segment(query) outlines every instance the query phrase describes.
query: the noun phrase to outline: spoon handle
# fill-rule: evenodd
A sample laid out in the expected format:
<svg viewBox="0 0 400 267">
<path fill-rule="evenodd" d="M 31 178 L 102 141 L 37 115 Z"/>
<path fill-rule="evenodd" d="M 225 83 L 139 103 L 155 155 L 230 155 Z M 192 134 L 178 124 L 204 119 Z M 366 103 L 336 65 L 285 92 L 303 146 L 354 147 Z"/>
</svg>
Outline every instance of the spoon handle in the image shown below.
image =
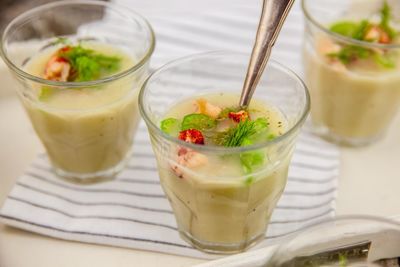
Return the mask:
<svg viewBox="0 0 400 267">
<path fill-rule="evenodd" d="M 263 72 L 270 56 L 272 48 L 274 44 L 291 7 L 295 0 L 264 0 L 263 5 L 262 12 L 257 32 L 256 39 L 251 56 L 244 84 L 239 105 L 242 107 L 247 107 Z"/>
</svg>

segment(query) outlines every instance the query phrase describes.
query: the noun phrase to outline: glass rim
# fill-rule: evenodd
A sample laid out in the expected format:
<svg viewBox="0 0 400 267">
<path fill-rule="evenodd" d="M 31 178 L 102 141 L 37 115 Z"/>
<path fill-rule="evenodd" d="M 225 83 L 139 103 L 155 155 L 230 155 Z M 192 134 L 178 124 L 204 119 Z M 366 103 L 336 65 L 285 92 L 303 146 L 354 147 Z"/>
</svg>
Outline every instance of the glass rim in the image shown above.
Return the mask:
<svg viewBox="0 0 400 267">
<path fill-rule="evenodd" d="M 79 87 L 94 86 L 114 81 L 133 73 L 139 69 L 148 62 L 155 48 L 155 43 L 156 41 L 154 32 L 151 25 L 143 16 L 126 6 L 113 3 L 96 0 L 72 0 L 70 1 L 64 0 L 61 1 L 44 4 L 31 9 L 19 15 L 9 22 L 1 37 L 0 46 L 0 55 L 8 66 L 19 76 L 38 83 L 50 86 L 59 87 L 77 88 Z M 104 7 L 126 11 L 133 14 L 135 18 L 139 20 L 144 25 L 150 36 L 150 45 L 142 58 L 135 64 L 126 70 L 103 78 L 90 81 L 72 82 L 52 81 L 30 74 L 14 64 L 7 54 L 4 48 L 4 44 L 11 27 L 35 14 L 60 6 L 72 6 L 74 5 L 104 6 Z"/>
<path fill-rule="evenodd" d="M 358 40 L 338 34 L 338 33 L 333 32 L 328 28 L 324 25 L 318 22 L 318 20 L 313 17 L 310 11 L 307 7 L 306 1 L 307 2 L 311 1 L 309 0 L 301 0 L 301 7 L 307 21 L 309 22 L 325 33 L 333 38 L 343 42 L 350 43 L 355 45 L 369 48 L 390 49 L 396 49 L 400 48 L 400 44 L 385 44 L 375 43 L 364 41 Z"/>
<path fill-rule="evenodd" d="M 270 59 L 267 66 L 272 63 L 272 66 L 278 69 L 291 77 L 299 83 L 305 95 L 305 100 L 306 102 L 299 118 L 294 125 L 281 135 L 271 140 L 252 145 L 237 147 L 228 147 L 214 146 L 198 145 L 186 142 L 165 133 L 154 123 L 144 109 L 144 92 L 146 91 L 147 85 L 151 80 L 166 69 L 170 68 L 195 59 L 210 56 L 222 55 L 226 54 L 242 56 L 249 56 L 245 53 L 230 51 L 220 51 L 214 51 L 194 54 L 179 58 L 169 62 L 160 67 L 151 74 L 150 74 L 142 85 L 139 94 L 139 110 L 143 118 L 150 130 L 154 130 L 157 134 L 167 140 L 179 145 L 199 151 L 226 152 L 239 153 L 251 151 L 264 148 L 280 142 L 297 131 L 304 123 L 310 111 L 310 97 L 308 89 L 306 85 L 300 77 L 295 72 L 274 60 Z"/>
</svg>

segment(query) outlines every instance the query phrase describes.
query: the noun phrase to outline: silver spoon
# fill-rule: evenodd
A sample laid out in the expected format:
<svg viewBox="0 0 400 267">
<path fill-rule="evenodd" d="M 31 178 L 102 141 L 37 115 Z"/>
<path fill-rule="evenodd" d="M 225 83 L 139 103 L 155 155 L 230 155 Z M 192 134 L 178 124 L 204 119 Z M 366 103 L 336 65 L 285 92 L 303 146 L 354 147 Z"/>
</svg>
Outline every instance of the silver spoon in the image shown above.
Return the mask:
<svg viewBox="0 0 400 267">
<path fill-rule="evenodd" d="M 264 0 L 262 12 L 257 32 L 256 39 L 252 52 L 243 87 L 239 105 L 243 108 L 247 107 L 249 104 L 257 85 L 269 59 L 272 48 L 274 45 L 278 35 L 287 16 L 290 9 L 294 2 L 294 0 Z"/>
</svg>

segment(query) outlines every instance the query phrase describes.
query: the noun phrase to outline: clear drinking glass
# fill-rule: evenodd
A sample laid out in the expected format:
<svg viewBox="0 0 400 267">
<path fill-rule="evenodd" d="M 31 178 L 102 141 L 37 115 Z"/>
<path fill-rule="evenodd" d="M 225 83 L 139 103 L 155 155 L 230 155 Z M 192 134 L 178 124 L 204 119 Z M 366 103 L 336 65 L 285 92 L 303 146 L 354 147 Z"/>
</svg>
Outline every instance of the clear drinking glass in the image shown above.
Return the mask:
<svg viewBox="0 0 400 267">
<path fill-rule="evenodd" d="M 400 103 L 400 43 L 385 44 L 360 41 L 334 33 L 329 29 L 332 24 L 339 21 L 360 21 L 364 19 L 371 19 L 379 21 L 379 14 L 382 9 L 383 1 L 373 0 L 369 1 L 327 0 L 302 0 L 302 7 L 306 18 L 305 27 L 304 54 L 305 82 L 309 88 L 313 106 L 311 114 L 315 132 L 328 139 L 341 144 L 354 146 L 368 144 L 380 138 L 385 133 L 396 114 Z M 331 55 L 337 53 L 340 47 L 346 47 L 361 54 L 358 59 L 350 58 L 351 63 L 346 65 L 337 60 L 332 59 Z M 399 14 L 398 10 L 399 6 L 398 2 L 390 1 L 395 28 L 398 26 Z M 390 61 L 384 61 L 380 57 L 383 53 Z"/>
<path fill-rule="evenodd" d="M 344 216 L 322 222 L 307 229 L 294 234 L 281 244 L 276 250 L 266 266 L 270 267 L 325 266 L 398 266 L 397 261 L 400 251 L 400 225 L 398 222 L 383 218 L 371 216 L 357 216 Z M 387 264 L 391 261 L 396 264 L 393 265 Z"/>
<path fill-rule="evenodd" d="M 231 52 L 214 52 L 189 57 L 169 63 L 151 75 L 142 88 L 139 97 L 139 108 L 148 128 L 153 148 L 157 161 L 161 183 L 173 209 L 181 237 L 197 248 L 208 252 L 221 253 L 232 253 L 244 250 L 256 242 L 264 238 L 266 229 L 273 210 L 285 187 L 288 168 L 297 135 L 308 114 L 310 106 L 308 92 L 301 79 L 285 67 L 271 60 L 268 65 L 253 98 L 267 103 L 281 111 L 287 121 L 288 128 L 284 134 L 269 142 L 243 147 L 231 147 L 203 146 L 187 143 L 163 133 L 159 128 L 159 124 L 168 110 L 177 103 L 189 98 L 210 93 L 233 93 L 239 96 L 248 62 L 248 55 Z M 228 162 L 255 151 L 262 153 L 267 159 L 261 167 L 246 175 L 241 171 L 231 171 L 239 168 Z M 177 156 L 177 151 L 183 150 L 201 153 L 208 158 L 208 163 L 199 170 L 194 171 L 182 165 Z M 226 163 L 215 167 L 216 160 L 226 159 Z"/>
<path fill-rule="evenodd" d="M 82 183 L 91 183 L 113 178 L 116 173 L 121 170 L 130 152 L 134 134 L 140 118 L 138 109 L 137 98 L 140 86 L 147 75 L 150 57 L 154 49 L 155 41 L 153 31 L 145 19 L 130 9 L 110 3 L 98 1 L 62 1 L 44 5 L 31 10 L 15 18 L 4 31 L 1 44 L 1 54 L 17 81 L 16 89 L 36 132 L 44 145 L 55 172 L 60 176 L 69 180 Z M 31 58 L 49 47 L 55 46 L 60 37 L 67 38 L 71 41 L 83 43 L 99 43 L 118 49 L 130 57 L 131 61 L 125 70 L 102 79 L 82 82 L 66 82 L 46 80 L 28 71 L 27 66 Z M 56 104 L 50 101 L 43 101 L 37 91 L 44 89 L 57 91 L 59 96 L 74 91 L 74 97 L 62 99 Z M 95 102 L 88 93 L 95 93 L 98 97 Z"/>
</svg>

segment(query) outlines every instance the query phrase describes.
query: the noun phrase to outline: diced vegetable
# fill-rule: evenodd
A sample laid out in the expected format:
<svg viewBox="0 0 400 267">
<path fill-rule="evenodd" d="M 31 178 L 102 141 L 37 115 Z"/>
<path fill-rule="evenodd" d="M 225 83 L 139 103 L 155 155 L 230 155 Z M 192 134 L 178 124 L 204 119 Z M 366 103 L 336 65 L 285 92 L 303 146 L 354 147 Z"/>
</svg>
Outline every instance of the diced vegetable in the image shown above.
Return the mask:
<svg viewBox="0 0 400 267">
<path fill-rule="evenodd" d="M 228 117 L 230 118 L 234 121 L 238 123 L 241 121 L 244 121 L 249 119 L 249 116 L 247 111 L 243 110 L 236 112 L 229 112 Z"/>
<path fill-rule="evenodd" d="M 180 130 L 180 121 L 174 118 L 168 118 L 161 121 L 160 126 L 161 130 L 166 133 L 173 136 L 178 134 Z"/>
<path fill-rule="evenodd" d="M 204 137 L 200 131 L 195 129 L 186 129 L 188 130 L 184 130 L 179 133 L 179 139 L 186 142 L 190 143 L 203 145 L 204 143 Z"/>
<path fill-rule="evenodd" d="M 194 129 L 200 130 L 201 131 L 205 130 L 210 129 L 216 126 L 216 121 L 207 115 L 203 114 L 194 113 L 192 114 L 186 115 L 183 119 L 181 127 L 181 130 Z"/>
</svg>

